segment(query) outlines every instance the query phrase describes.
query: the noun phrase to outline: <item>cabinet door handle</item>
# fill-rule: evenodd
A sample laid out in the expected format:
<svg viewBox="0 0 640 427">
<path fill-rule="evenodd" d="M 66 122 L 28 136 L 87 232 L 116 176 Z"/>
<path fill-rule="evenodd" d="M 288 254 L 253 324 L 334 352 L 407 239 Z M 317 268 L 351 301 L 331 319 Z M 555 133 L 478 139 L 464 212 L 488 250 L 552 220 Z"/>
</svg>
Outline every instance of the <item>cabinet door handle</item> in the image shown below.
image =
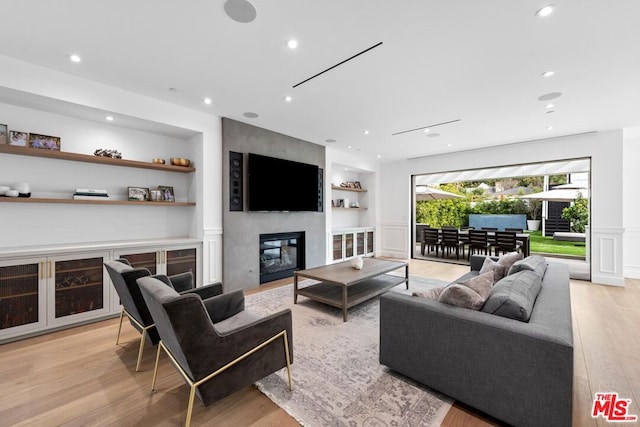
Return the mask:
<svg viewBox="0 0 640 427">
<path fill-rule="evenodd" d="M 53 262 L 51 261 L 49 261 L 49 276 L 47 277 L 52 278 L 53 276 Z"/>
<path fill-rule="evenodd" d="M 39 263 L 40 273 L 40 279 L 44 279 L 45 277 L 45 262 L 41 262 Z"/>
</svg>

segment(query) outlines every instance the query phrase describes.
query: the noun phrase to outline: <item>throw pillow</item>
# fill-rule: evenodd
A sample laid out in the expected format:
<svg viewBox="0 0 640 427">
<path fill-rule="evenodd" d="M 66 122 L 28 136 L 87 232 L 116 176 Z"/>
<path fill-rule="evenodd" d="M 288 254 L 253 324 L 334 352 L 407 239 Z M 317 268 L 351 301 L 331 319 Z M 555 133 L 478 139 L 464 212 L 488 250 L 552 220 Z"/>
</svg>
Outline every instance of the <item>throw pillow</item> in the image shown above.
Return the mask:
<svg viewBox="0 0 640 427">
<path fill-rule="evenodd" d="M 534 271 L 524 270 L 505 277 L 494 285 L 490 295 L 481 310 L 488 313 L 521 321 L 528 322 L 530 317 L 538 294 L 542 286 L 541 279 Z"/>
<path fill-rule="evenodd" d="M 498 261 L 498 265 L 499 264 L 505 268 L 505 275 L 507 275 L 512 265 L 519 260 L 523 259 L 523 255 L 521 253 L 515 252 L 511 252 L 501 256 Z"/>
<path fill-rule="evenodd" d="M 484 299 L 475 291 L 469 287 L 461 284 L 453 283 L 446 287 L 442 292 L 439 298 L 440 302 L 468 309 L 479 310 L 484 303 Z"/>
<path fill-rule="evenodd" d="M 442 292 L 445 288 L 446 287 L 438 287 L 440 288 L 431 289 L 424 291 L 416 291 L 412 293 L 413 296 L 426 298 L 436 300 L 438 300 Z"/>
<path fill-rule="evenodd" d="M 547 263 L 543 256 L 536 255 L 532 255 L 514 263 L 509 270 L 508 275 L 513 274 L 524 270 L 528 270 L 536 272 L 541 278 L 544 277 L 547 267 Z"/>
<path fill-rule="evenodd" d="M 494 284 L 494 271 L 489 271 L 460 283 L 461 284 L 466 286 L 478 293 L 483 300 L 483 304 L 487 299 L 491 292 L 492 287 Z"/>
<path fill-rule="evenodd" d="M 507 270 L 506 270 L 504 266 L 495 261 L 491 257 L 486 257 L 480 270 L 478 275 L 482 275 L 488 272 L 494 272 L 494 280 L 497 281 L 501 279 L 505 276 Z"/>
</svg>

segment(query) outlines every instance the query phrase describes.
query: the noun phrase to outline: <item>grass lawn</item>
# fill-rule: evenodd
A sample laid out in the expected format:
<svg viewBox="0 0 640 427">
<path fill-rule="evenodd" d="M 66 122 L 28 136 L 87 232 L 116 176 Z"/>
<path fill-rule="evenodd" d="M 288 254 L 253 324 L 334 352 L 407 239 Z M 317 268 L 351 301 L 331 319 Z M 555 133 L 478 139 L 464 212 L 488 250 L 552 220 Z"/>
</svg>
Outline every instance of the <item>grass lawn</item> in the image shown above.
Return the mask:
<svg viewBox="0 0 640 427">
<path fill-rule="evenodd" d="M 543 236 L 541 231 L 529 232 L 530 238 L 530 252 L 566 255 L 579 256 L 585 257 L 586 251 L 585 243 L 578 242 L 574 242 L 553 240 L 553 237 L 547 237 Z"/>
</svg>

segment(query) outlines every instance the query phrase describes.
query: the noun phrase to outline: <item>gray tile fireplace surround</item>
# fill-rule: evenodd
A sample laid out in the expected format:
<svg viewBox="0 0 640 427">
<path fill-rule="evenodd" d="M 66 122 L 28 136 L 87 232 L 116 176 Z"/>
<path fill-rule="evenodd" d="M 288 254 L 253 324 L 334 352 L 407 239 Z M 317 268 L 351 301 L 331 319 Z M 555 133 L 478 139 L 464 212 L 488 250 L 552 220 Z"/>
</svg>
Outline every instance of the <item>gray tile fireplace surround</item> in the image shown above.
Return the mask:
<svg viewBox="0 0 640 427">
<path fill-rule="evenodd" d="M 325 147 L 230 119 L 222 118 L 223 168 L 223 281 L 225 293 L 232 290 L 253 288 L 260 285 L 259 238 L 260 234 L 295 232 L 303 231 L 305 235 L 305 256 L 306 268 L 324 265 L 326 256 L 325 209 L 321 212 L 247 212 L 246 185 L 246 165 L 248 152 L 317 165 L 325 170 Z M 234 212 L 229 211 L 229 151 L 243 153 L 244 173 L 244 211 Z M 287 191 L 287 182 L 274 184 L 274 191 Z"/>
</svg>

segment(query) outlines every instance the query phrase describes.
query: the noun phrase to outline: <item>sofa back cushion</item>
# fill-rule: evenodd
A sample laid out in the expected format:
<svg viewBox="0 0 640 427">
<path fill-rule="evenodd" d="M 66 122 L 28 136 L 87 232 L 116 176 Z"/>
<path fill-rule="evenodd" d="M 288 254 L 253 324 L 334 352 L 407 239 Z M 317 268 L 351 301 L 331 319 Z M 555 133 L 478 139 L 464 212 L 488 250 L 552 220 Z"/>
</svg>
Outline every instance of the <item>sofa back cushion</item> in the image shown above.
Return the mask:
<svg viewBox="0 0 640 427">
<path fill-rule="evenodd" d="M 542 287 L 542 279 L 535 271 L 524 270 L 503 278 L 494 285 L 490 295 L 483 307 L 482 311 L 488 313 L 521 321 L 528 322 L 536 299 Z"/>
<path fill-rule="evenodd" d="M 525 258 L 514 263 L 508 271 L 508 275 L 516 273 L 520 271 L 527 270 L 533 271 L 537 274 L 542 278 L 543 278 L 547 268 L 547 263 L 544 257 L 537 255 L 533 255 Z"/>
</svg>

